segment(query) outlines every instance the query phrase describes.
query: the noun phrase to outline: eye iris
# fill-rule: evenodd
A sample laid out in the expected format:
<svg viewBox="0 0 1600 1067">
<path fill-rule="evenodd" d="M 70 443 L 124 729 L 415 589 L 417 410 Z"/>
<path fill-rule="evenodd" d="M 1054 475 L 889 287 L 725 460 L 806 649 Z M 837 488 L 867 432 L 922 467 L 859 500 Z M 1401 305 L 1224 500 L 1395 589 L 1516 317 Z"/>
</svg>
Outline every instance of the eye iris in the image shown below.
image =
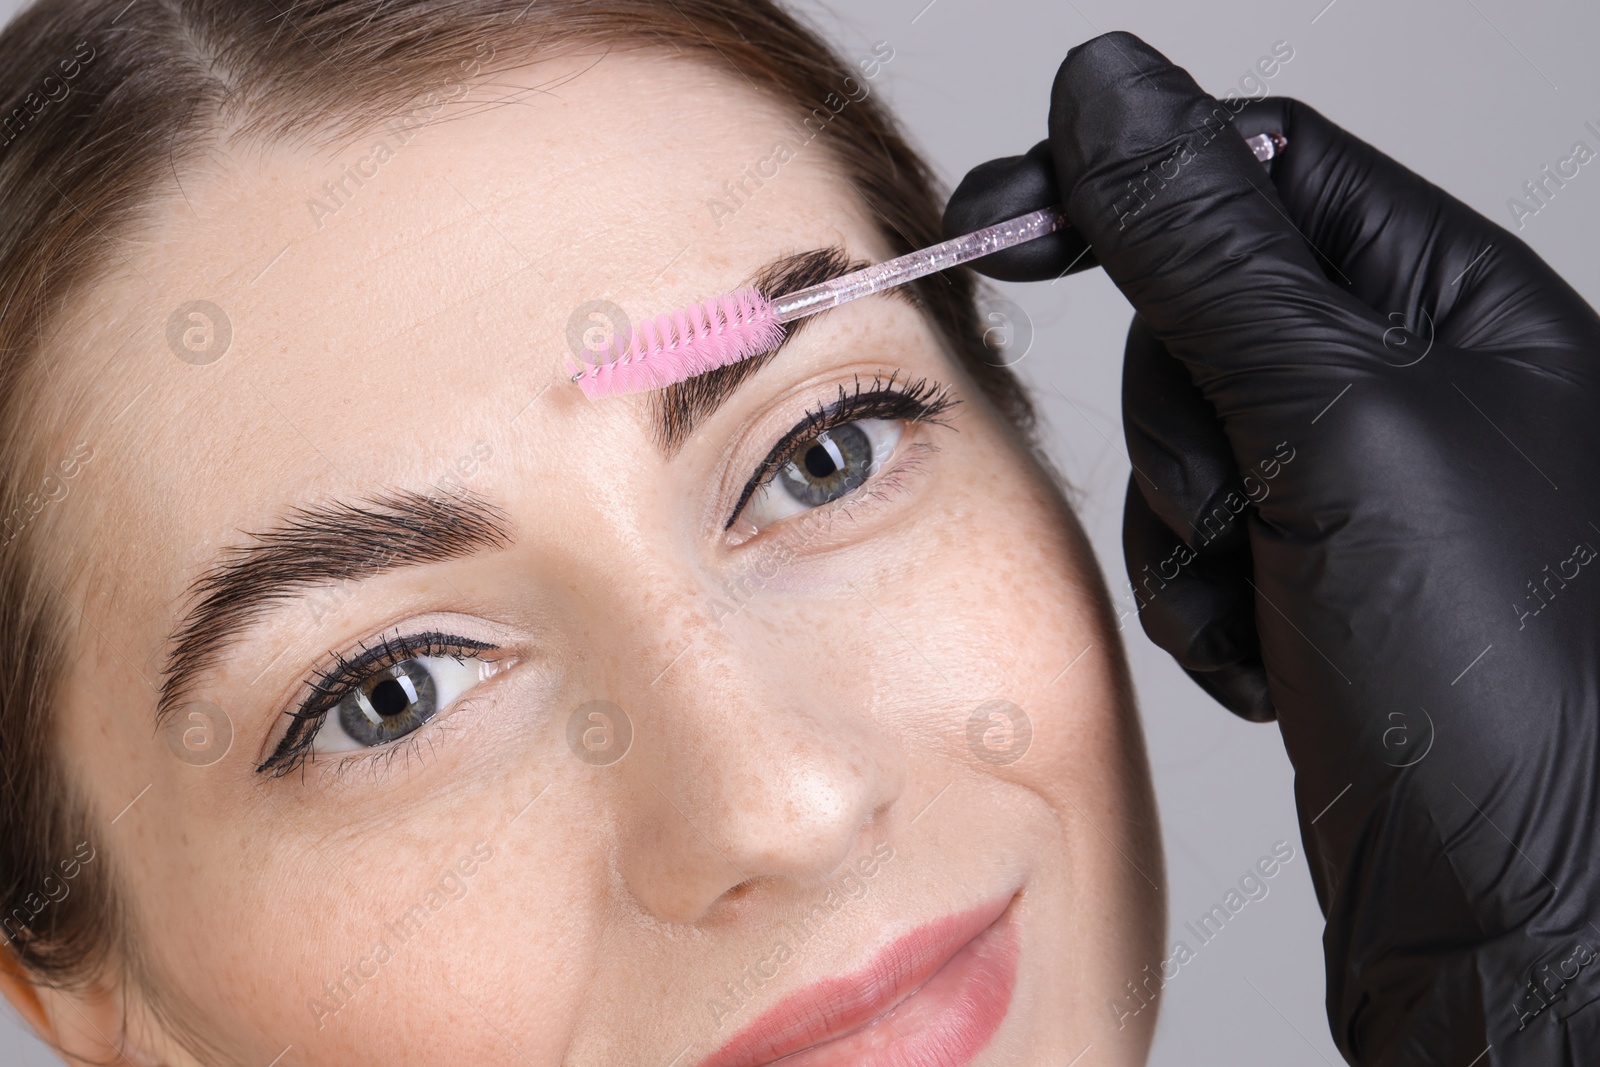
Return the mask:
<svg viewBox="0 0 1600 1067">
<path fill-rule="evenodd" d="M 375 746 L 412 732 L 431 719 L 438 710 L 435 683 L 427 668 L 413 657 L 400 662 L 370 678 L 341 702 L 338 710 L 340 723 L 350 738 L 362 745 Z"/>
<path fill-rule="evenodd" d="M 847 494 L 862 484 L 871 472 L 873 445 L 867 434 L 856 424 L 846 424 L 820 434 L 798 448 L 781 470 L 779 476 L 785 490 L 796 500 L 808 506 L 819 506 Z"/>
</svg>

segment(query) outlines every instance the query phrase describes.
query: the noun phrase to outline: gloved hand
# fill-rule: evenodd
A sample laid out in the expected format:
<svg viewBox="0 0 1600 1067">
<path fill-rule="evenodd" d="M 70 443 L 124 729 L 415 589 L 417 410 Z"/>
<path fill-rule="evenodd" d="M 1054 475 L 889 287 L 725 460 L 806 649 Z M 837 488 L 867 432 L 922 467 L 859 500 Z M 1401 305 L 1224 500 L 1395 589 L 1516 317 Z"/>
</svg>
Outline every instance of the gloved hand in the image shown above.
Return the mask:
<svg viewBox="0 0 1600 1067">
<path fill-rule="evenodd" d="M 1221 104 L 1134 35 L 1113 32 L 1070 51 L 1052 87 L 1047 141 L 1029 154 L 976 167 L 953 195 L 945 231 L 959 234 L 1059 199 L 1076 229 L 976 263 L 995 278 L 1040 279 L 1099 263 L 1136 309 L 1124 356 L 1124 425 L 1133 468 L 1125 509 L 1125 551 L 1146 631 L 1219 701 L 1249 720 L 1276 719 L 1295 769 L 1300 828 L 1326 927 L 1327 1012 L 1337 1046 L 1356 1065 L 1600 1063 L 1600 443 L 1600 316 L 1515 236 L 1292 99 Z M 1240 136 L 1281 130 L 1289 147 L 1266 169 Z"/>
</svg>

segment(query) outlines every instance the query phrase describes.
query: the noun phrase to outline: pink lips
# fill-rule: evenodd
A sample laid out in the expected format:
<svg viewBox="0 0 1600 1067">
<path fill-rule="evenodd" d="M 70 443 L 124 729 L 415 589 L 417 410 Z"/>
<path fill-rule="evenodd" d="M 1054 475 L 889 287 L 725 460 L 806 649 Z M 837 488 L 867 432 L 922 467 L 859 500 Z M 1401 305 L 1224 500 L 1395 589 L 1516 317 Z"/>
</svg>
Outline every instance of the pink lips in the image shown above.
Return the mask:
<svg viewBox="0 0 1600 1067">
<path fill-rule="evenodd" d="M 781 1059 L 784 1067 L 963 1067 L 984 1047 L 1007 1015 L 1015 982 L 1020 941 L 1011 916 L 1012 895 L 926 924 L 898 937 L 857 973 L 816 983 L 791 994 L 750 1023 L 697 1067 L 762 1067 Z"/>
</svg>

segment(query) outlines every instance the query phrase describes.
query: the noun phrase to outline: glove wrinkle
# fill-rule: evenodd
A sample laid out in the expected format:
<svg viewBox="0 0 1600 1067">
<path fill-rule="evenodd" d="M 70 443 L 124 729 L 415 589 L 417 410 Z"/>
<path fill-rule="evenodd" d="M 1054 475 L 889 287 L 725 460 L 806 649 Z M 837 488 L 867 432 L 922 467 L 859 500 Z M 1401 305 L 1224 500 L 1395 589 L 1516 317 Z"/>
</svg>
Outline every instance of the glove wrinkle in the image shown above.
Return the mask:
<svg viewBox="0 0 1600 1067">
<path fill-rule="evenodd" d="M 1078 231 L 1136 311 L 1124 349 L 1122 419 L 1132 467 L 1124 505 L 1123 552 L 1141 625 L 1205 692 L 1242 718 L 1277 722 L 1290 761 L 1307 864 L 1323 915 L 1329 1030 L 1344 1057 L 1361 1067 L 1571 1066 L 1600 1060 L 1600 612 L 1600 315 L 1518 238 L 1302 103 L 1285 98 L 1219 101 L 1134 35 L 1113 32 L 1072 49 L 1054 79 L 1045 145 L 967 176 L 946 215 L 965 224 L 1056 192 Z M 1237 135 L 1281 130 L 1289 148 L 1263 168 Z M 1048 278 L 1042 257 L 1007 276 Z"/>
</svg>

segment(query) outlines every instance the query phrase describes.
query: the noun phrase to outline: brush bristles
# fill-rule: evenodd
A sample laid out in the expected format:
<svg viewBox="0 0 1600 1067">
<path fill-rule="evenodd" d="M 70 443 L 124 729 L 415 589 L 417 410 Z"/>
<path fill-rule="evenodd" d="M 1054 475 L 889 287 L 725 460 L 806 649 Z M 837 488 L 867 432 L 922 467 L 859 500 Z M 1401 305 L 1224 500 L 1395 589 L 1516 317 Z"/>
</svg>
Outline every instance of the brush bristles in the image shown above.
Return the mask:
<svg viewBox="0 0 1600 1067">
<path fill-rule="evenodd" d="M 577 381 L 590 400 L 611 395 L 657 389 L 775 348 L 783 336 L 783 326 L 775 320 L 772 304 L 755 288 L 749 287 L 644 321 L 625 337 L 618 336 L 609 348 L 595 353 L 596 364 L 583 366 L 567 359 L 568 375 L 583 374 Z"/>
</svg>

